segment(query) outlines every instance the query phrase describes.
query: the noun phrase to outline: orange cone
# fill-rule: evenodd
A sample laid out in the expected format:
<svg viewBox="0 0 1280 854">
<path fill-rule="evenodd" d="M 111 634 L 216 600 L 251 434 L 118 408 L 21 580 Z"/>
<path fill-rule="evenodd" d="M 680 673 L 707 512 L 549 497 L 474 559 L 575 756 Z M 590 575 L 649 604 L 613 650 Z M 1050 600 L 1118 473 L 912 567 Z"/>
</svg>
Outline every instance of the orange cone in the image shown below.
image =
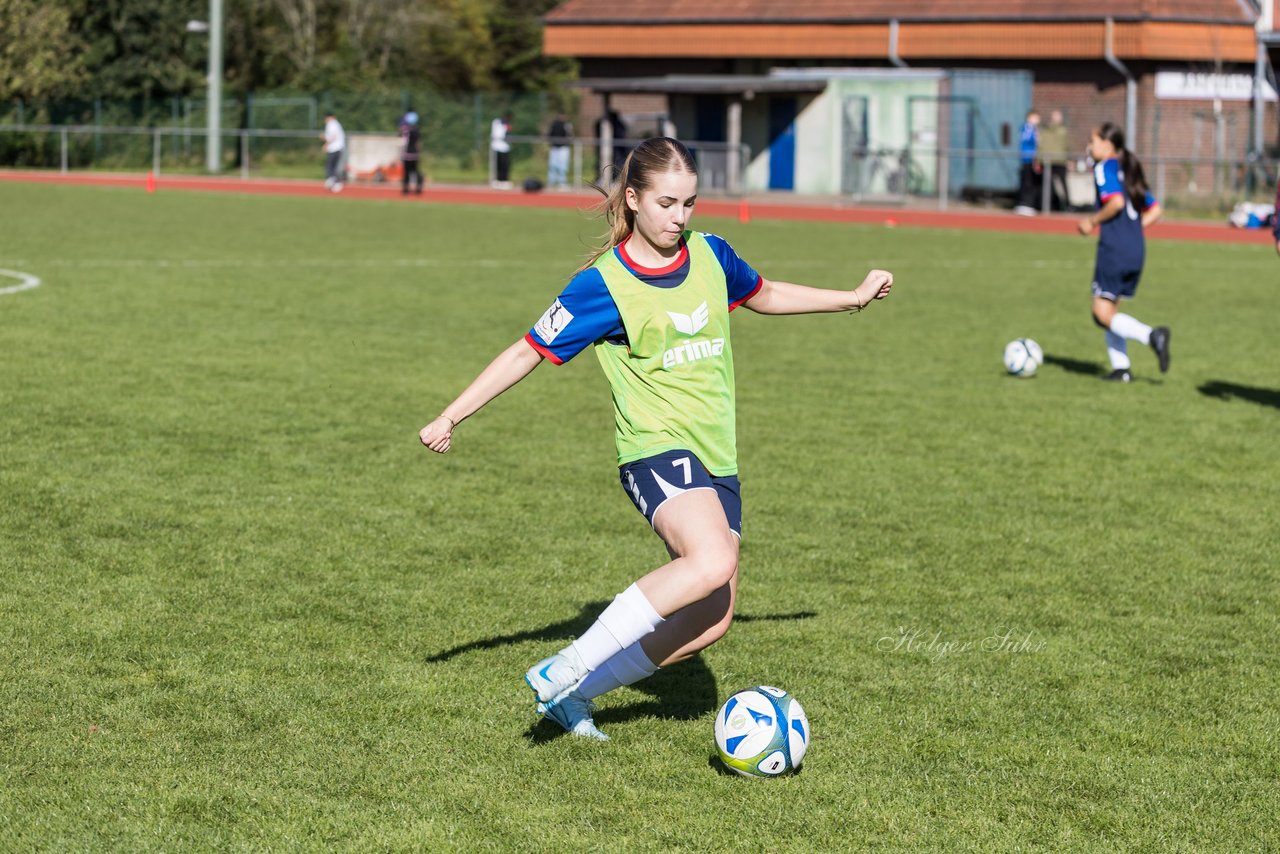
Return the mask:
<svg viewBox="0 0 1280 854">
<path fill-rule="evenodd" d="M 748 201 L 745 197 L 740 200 L 740 202 L 738 214 L 739 222 L 743 224 L 748 224 L 751 220 L 751 215 Z"/>
<path fill-rule="evenodd" d="M 156 179 L 153 171 L 148 171 L 146 179 L 146 191 L 149 193 L 154 193 L 156 189 Z"/>
</svg>

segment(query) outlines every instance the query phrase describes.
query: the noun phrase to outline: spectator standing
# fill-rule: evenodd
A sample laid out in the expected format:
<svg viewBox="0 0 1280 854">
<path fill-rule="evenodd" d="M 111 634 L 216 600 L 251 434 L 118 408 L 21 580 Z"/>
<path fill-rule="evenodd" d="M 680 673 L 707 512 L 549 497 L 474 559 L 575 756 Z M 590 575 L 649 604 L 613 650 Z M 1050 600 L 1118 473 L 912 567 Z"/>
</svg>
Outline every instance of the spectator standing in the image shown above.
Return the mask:
<svg viewBox="0 0 1280 854">
<path fill-rule="evenodd" d="M 1041 165 L 1038 160 L 1040 115 L 1033 109 L 1028 112 L 1021 130 L 1019 146 L 1021 164 L 1019 192 L 1014 212 L 1020 215 L 1033 216 L 1037 213 L 1036 206 L 1040 187 Z"/>
<path fill-rule="evenodd" d="M 613 143 L 613 162 L 619 169 L 625 161 L 630 150 L 625 142 L 629 129 L 617 111 L 609 111 L 608 118 L 612 129 Z"/>
<path fill-rule="evenodd" d="M 423 178 L 419 168 L 420 148 L 420 135 L 419 118 L 415 111 L 409 111 L 404 116 L 400 125 L 402 172 L 402 196 L 409 193 L 411 182 L 415 185 L 414 194 L 421 195 L 423 187 Z"/>
<path fill-rule="evenodd" d="M 511 113 L 507 113 L 502 116 L 494 119 L 491 125 L 491 134 L 490 147 L 495 159 L 495 179 L 491 186 L 501 189 L 509 189 L 513 186 L 510 181 L 510 145 L 507 136 L 511 128 Z"/>
<path fill-rule="evenodd" d="M 547 182 L 549 187 L 568 188 L 567 176 L 570 160 L 570 146 L 573 134 L 572 126 L 563 113 L 557 113 L 548 130 L 549 151 L 548 160 L 548 177 Z"/>
<path fill-rule="evenodd" d="M 345 131 L 334 113 L 330 111 L 325 114 L 325 122 L 322 138 L 324 151 L 326 156 L 325 165 L 325 187 L 335 194 L 343 189 L 343 158 L 345 150 Z"/>
<path fill-rule="evenodd" d="M 1047 178 L 1050 183 L 1050 200 L 1051 210 L 1064 211 L 1069 208 L 1069 199 L 1066 186 L 1067 162 L 1070 155 L 1068 130 L 1064 123 L 1062 110 L 1052 110 L 1048 122 L 1039 132 L 1039 153 L 1042 166 L 1041 178 Z"/>
</svg>

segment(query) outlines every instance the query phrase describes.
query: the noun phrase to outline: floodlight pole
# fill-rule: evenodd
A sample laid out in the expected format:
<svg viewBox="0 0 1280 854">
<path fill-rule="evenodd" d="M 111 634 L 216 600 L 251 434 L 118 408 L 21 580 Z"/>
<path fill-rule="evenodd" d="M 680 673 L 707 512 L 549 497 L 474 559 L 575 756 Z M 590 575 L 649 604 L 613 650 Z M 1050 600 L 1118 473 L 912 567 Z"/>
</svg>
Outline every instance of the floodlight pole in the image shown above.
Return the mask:
<svg viewBox="0 0 1280 854">
<path fill-rule="evenodd" d="M 223 0 L 210 0 L 208 69 L 207 80 L 207 116 L 206 167 L 209 172 L 216 173 L 221 171 L 221 130 L 220 124 L 221 114 L 223 66 Z"/>
</svg>

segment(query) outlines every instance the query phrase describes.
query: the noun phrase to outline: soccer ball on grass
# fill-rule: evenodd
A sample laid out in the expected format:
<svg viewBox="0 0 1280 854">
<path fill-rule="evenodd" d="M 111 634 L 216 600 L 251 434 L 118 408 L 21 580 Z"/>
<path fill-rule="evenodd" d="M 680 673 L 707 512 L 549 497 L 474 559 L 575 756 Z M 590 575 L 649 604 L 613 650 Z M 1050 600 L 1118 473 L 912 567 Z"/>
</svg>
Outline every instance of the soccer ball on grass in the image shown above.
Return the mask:
<svg viewBox="0 0 1280 854">
<path fill-rule="evenodd" d="M 1005 366 L 1010 375 L 1026 378 L 1034 376 L 1038 368 L 1043 362 L 1043 354 L 1041 348 L 1034 340 L 1027 338 L 1019 338 L 1008 343 L 1005 347 L 1003 357 Z"/>
<path fill-rule="evenodd" d="M 801 705 L 786 691 L 771 686 L 759 686 L 734 693 L 717 712 L 715 723 L 715 738 L 720 759 L 727 768 L 743 776 L 759 778 L 775 777 L 798 769 L 805 755 L 810 737 L 809 723 Z"/>
</svg>

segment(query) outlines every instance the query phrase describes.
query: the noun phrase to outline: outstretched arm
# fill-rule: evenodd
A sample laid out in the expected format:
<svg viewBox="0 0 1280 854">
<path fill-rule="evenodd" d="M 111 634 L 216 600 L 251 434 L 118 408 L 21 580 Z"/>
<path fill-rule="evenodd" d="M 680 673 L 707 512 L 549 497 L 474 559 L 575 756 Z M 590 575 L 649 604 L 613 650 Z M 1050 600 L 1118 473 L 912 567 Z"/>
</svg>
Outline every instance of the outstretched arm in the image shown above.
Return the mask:
<svg viewBox="0 0 1280 854">
<path fill-rule="evenodd" d="M 876 299 L 883 299 L 888 295 L 893 283 L 893 274 L 882 270 L 872 270 L 858 287 L 850 291 L 820 289 L 797 284 L 762 279 L 760 290 L 743 305 L 757 313 L 776 315 L 830 312 L 860 310 Z"/>
<path fill-rule="evenodd" d="M 443 453 L 449 450 L 453 430 L 461 422 L 531 373 L 544 359 L 523 337 L 497 356 L 456 399 L 445 408 L 441 414 L 422 429 L 419 434 L 421 442 L 433 451 Z"/>
</svg>

